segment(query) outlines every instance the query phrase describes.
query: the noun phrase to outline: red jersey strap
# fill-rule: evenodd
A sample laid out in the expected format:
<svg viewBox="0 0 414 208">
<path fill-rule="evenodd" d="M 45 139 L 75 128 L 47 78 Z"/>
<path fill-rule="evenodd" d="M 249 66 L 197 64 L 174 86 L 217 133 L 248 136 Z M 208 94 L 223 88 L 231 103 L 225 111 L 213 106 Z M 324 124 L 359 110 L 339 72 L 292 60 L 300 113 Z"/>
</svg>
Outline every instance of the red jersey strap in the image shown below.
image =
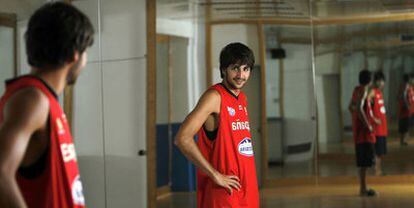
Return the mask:
<svg viewBox="0 0 414 208">
<path fill-rule="evenodd" d="M 49 98 L 53 99 L 57 99 L 57 95 L 49 85 L 45 82 L 39 78 L 34 76 L 27 75 L 25 76 L 19 77 L 14 79 L 8 80 L 6 82 L 7 89 L 9 89 L 8 93 L 5 94 L 5 96 L 13 94 L 16 91 L 24 88 L 31 87 L 35 87 L 39 89 Z"/>
</svg>

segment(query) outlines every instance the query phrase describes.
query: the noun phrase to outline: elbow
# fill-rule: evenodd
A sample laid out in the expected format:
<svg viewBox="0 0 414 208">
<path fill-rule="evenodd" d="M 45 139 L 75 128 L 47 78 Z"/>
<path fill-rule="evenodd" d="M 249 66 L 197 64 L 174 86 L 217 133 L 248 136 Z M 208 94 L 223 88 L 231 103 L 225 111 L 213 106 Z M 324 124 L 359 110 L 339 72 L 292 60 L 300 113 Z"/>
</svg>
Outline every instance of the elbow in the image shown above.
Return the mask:
<svg viewBox="0 0 414 208">
<path fill-rule="evenodd" d="M 190 144 L 190 142 L 188 138 L 184 136 L 177 136 L 174 140 L 174 142 L 175 146 L 176 146 L 181 150 L 187 149 L 187 148 Z"/>
<path fill-rule="evenodd" d="M 0 178 L 2 181 L 5 180 L 9 180 L 14 177 L 14 173 L 13 175 L 12 171 L 10 171 L 10 168 L 6 167 L 4 165 L 0 167 Z"/>
<path fill-rule="evenodd" d="M 180 143 L 178 140 L 178 138 L 175 138 L 173 144 L 174 142 L 174 145 L 178 147 Z"/>
<path fill-rule="evenodd" d="M 179 148 L 182 146 L 183 142 L 181 137 L 176 137 L 174 140 L 174 145 L 178 147 Z"/>
</svg>

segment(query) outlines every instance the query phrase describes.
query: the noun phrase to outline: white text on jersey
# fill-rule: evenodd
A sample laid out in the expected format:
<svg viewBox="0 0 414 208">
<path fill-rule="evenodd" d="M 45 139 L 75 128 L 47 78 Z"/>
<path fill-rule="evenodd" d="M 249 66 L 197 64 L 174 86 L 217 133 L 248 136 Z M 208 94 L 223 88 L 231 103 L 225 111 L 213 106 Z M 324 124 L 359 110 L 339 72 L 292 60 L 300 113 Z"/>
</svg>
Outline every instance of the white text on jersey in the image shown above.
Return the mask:
<svg viewBox="0 0 414 208">
<path fill-rule="evenodd" d="M 240 130 L 250 130 L 249 123 L 248 121 L 244 122 L 239 122 L 240 121 L 236 122 L 232 122 L 232 129 L 233 131 Z"/>
</svg>

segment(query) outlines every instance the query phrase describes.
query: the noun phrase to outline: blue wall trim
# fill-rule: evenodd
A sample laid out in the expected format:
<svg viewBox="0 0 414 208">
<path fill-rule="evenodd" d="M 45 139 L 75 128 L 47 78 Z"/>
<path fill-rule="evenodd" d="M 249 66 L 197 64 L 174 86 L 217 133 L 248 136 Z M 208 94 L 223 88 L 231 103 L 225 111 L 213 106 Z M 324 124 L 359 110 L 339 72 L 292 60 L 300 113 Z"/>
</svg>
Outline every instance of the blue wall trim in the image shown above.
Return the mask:
<svg viewBox="0 0 414 208">
<path fill-rule="evenodd" d="M 170 180 L 168 175 L 169 161 L 169 157 L 168 136 L 168 125 L 157 125 L 156 128 L 156 157 L 157 179 L 157 187 L 160 187 L 168 185 Z"/>
<path fill-rule="evenodd" d="M 196 169 L 194 165 L 188 160 L 185 157 L 175 145 L 173 145 L 172 160 L 171 190 L 174 192 L 190 192 L 196 190 Z M 169 180 L 168 173 L 169 154 L 168 141 L 168 124 L 161 124 L 157 126 L 157 187 L 168 185 Z M 172 129 L 172 134 L 174 139 L 178 131 L 181 123 L 174 123 L 171 125 Z"/>
</svg>

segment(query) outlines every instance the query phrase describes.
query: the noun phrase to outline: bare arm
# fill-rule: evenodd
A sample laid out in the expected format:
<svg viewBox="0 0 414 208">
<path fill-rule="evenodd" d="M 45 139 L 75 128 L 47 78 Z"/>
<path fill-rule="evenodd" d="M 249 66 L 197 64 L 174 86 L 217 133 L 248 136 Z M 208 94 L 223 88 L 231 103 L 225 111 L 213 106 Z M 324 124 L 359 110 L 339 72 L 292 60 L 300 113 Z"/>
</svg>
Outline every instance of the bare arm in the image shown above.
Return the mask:
<svg viewBox="0 0 414 208">
<path fill-rule="evenodd" d="M 356 109 L 355 103 L 353 103 L 352 99 L 352 97 L 348 106 L 348 111 L 349 109 L 350 113 L 353 113 Z"/>
<path fill-rule="evenodd" d="M 205 122 L 210 114 L 220 112 L 221 99 L 219 94 L 213 90 L 209 90 L 202 96 L 199 102 L 195 108 L 186 118 L 180 128 L 175 139 L 175 143 L 185 156 L 212 179 L 216 183 L 221 186 L 227 189 L 231 194 L 232 188 L 239 189 L 240 187 L 237 176 L 227 176 L 223 175 L 216 170 L 212 166 L 204 157 L 193 139 L 195 135 Z"/>
<path fill-rule="evenodd" d="M 351 114 L 357 110 L 357 102 L 356 104 L 353 100 L 354 95 L 353 93 L 348 106 L 348 110 L 349 110 Z"/>
<path fill-rule="evenodd" d="M 2 125 L 0 127 L 0 207 L 4 207 L 17 208 L 26 207 L 25 203 L 16 181 L 15 176 L 17 170 L 25 154 L 31 135 L 46 124 L 48 116 L 49 104 L 46 96 L 36 89 L 28 88 L 20 91 L 10 98 L 4 107 L 3 115 L 4 117 Z"/>
<path fill-rule="evenodd" d="M 371 125 L 370 124 L 368 120 L 368 118 L 364 109 L 364 103 L 368 103 L 364 101 L 368 100 L 368 92 L 365 91 L 360 99 L 358 99 L 358 101 L 359 113 L 362 118 L 362 119 L 367 127 L 371 131 L 373 130 Z"/>
</svg>

